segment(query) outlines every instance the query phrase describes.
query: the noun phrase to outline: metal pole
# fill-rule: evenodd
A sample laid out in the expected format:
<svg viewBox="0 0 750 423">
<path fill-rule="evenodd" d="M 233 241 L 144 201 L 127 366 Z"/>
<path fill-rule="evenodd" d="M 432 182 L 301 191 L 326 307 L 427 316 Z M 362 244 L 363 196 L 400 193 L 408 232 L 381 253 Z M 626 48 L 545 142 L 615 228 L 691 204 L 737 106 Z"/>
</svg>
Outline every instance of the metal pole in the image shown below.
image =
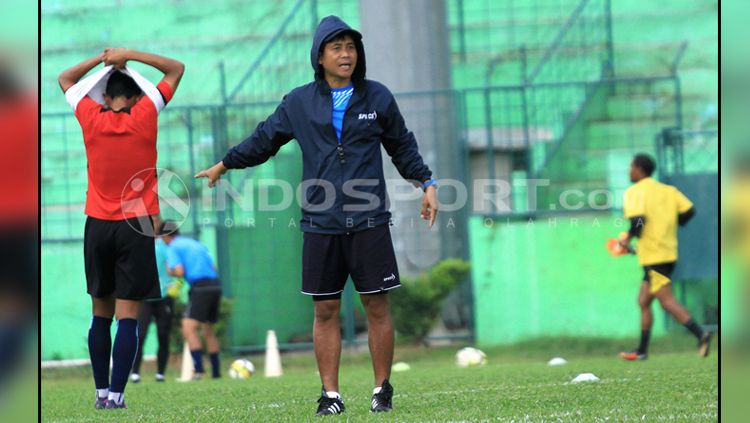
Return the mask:
<svg viewBox="0 0 750 423">
<path fill-rule="evenodd" d="M 491 93 L 489 86 L 485 87 L 485 115 L 486 125 L 487 147 L 487 152 L 488 179 L 495 180 L 494 146 L 492 120 Z"/>
<path fill-rule="evenodd" d="M 311 23 L 311 28 L 313 32 L 316 30 L 319 22 L 318 15 L 318 4 L 317 0 L 311 0 L 310 2 L 312 22 Z"/>
<path fill-rule="evenodd" d="M 459 37 L 459 50 L 460 58 L 461 62 L 466 62 L 466 39 L 465 30 L 464 7 L 464 0 L 457 0 L 458 21 Z"/>
<path fill-rule="evenodd" d="M 687 48 L 689 42 L 685 41 L 681 44 L 671 66 L 671 75 L 673 79 L 675 88 L 675 98 L 676 106 L 675 108 L 677 128 L 682 129 L 683 125 L 682 100 L 681 87 L 681 82 L 678 73 L 678 67 Z"/>
<path fill-rule="evenodd" d="M 610 78 L 614 78 L 614 59 L 613 38 L 612 27 L 611 4 L 611 0 L 605 0 L 605 17 L 607 37 L 606 44 L 607 52 L 608 56 L 607 61 L 607 72 L 604 77 Z"/>
<path fill-rule="evenodd" d="M 494 180 L 496 177 L 495 172 L 494 143 L 493 128 L 491 91 L 490 89 L 492 76 L 496 65 L 500 60 L 499 56 L 489 62 L 486 77 L 485 90 L 484 88 L 485 98 L 485 114 L 487 138 L 488 179 Z"/>
<path fill-rule="evenodd" d="M 677 174 L 682 174 L 684 170 L 683 161 L 683 141 L 682 137 L 683 123 L 682 98 L 681 87 L 681 81 L 678 72 L 678 66 L 688 46 L 688 42 L 684 41 L 681 45 L 673 61 L 671 68 L 671 72 L 674 83 L 675 95 L 675 113 L 676 127 L 673 133 L 674 137 L 673 151 L 675 155 L 675 170 Z"/>
<path fill-rule="evenodd" d="M 527 183 L 526 198 L 526 211 L 533 211 L 530 202 L 530 194 L 528 188 L 528 182 L 531 177 L 533 162 L 533 156 L 532 147 L 530 143 L 529 127 L 528 104 L 527 93 L 528 89 L 527 80 L 527 53 L 526 46 L 522 45 L 520 49 L 523 83 L 521 91 L 523 128 L 524 138 L 524 143 L 526 151 L 526 169 L 525 171 Z M 533 208 L 537 208 L 535 204 Z"/>
<path fill-rule="evenodd" d="M 230 264 L 229 249 L 229 231 L 224 224 L 227 217 L 226 209 L 216 210 L 216 219 L 215 232 L 217 248 L 217 257 L 222 280 L 227 281 L 226 286 L 231 286 L 232 281 Z M 226 107 L 220 106 L 215 108 L 211 109 L 211 115 L 213 140 L 214 162 L 218 162 L 221 158 L 226 142 L 226 132 L 225 134 L 226 122 L 225 115 Z M 219 196 L 215 189 L 212 195 Z M 232 288 L 228 288 L 230 293 Z M 230 212 L 233 210 L 229 207 Z"/>
<path fill-rule="evenodd" d="M 227 98 L 226 81 L 226 77 L 224 61 L 220 61 L 218 65 L 219 69 L 220 85 L 220 89 L 221 93 L 222 103 L 226 105 L 228 101 Z"/>
<path fill-rule="evenodd" d="M 681 82 L 679 76 L 675 73 L 673 75 L 675 94 L 675 114 L 676 126 L 681 129 L 683 126 L 682 101 L 681 86 Z"/>
<path fill-rule="evenodd" d="M 192 119 L 192 109 L 188 109 L 185 116 L 188 134 L 189 162 L 190 176 L 195 175 L 196 171 L 195 168 L 194 145 L 194 131 Z M 188 192 L 192 202 L 195 202 L 194 210 L 197 209 L 197 204 L 199 203 L 195 186 L 195 179 L 192 179 L 189 184 L 188 188 Z M 198 217 L 195 211 L 191 213 L 193 228 L 196 238 L 200 237 L 201 229 L 198 224 Z"/>
<path fill-rule="evenodd" d="M 71 205 L 70 194 L 70 179 L 72 179 L 67 176 L 70 175 L 69 166 L 69 159 L 70 158 L 66 157 L 64 163 L 65 163 L 64 172 L 66 176 L 64 179 L 65 183 L 65 195 L 66 205 Z M 63 141 L 63 151 L 68 151 L 68 147 L 66 118 L 62 117 Z M 73 226 L 71 216 L 71 212 L 69 208 L 66 213 L 66 218 L 68 230 L 68 236 L 72 238 L 72 232 L 71 230 Z"/>
</svg>

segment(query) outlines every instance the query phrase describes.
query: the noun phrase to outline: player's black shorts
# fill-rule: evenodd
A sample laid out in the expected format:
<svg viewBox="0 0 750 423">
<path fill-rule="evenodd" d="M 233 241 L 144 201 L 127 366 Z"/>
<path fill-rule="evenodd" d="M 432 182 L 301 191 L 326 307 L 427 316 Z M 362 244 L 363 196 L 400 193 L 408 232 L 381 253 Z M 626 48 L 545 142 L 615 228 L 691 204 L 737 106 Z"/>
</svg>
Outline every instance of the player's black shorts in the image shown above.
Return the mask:
<svg viewBox="0 0 750 423">
<path fill-rule="evenodd" d="M 196 320 L 203 323 L 216 323 L 218 319 L 221 296 L 221 285 L 219 279 L 201 279 L 192 284 L 188 294 L 189 300 L 184 313 L 184 317 Z"/>
<path fill-rule="evenodd" d="M 0 230 L 0 298 L 6 299 L 11 298 L 17 301 L 16 305 L 21 306 L 32 316 L 36 316 L 39 299 L 38 293 L 39 285 L 39 229 L 31 225 L 18 224 L 12 227 L 10 222 L 2 222 L 6 223 Z"/>
<path fill-rule="evenodd" d="M 361 294 L 370 294 L 383 293 L 400 286 L 400 280 L 391 238 L 389 226 L 386 224 L 366 230 L 337 235 L 304 232 L 303 253 L 303 269 L 302 294 L 313 295 L 315 300 L 340 298 L 347 279 L 351 275 L 356 291 Z"/>
<path fill-rule="evenodd" d="M 667 263 L 662 263 L 644 266 L 644 281 L 648 282 L 650 294 L 654 295 L 665 286 L 669 285 L 671 282 L 670 276 L 674 269 L 676 262 L 669 262 Z"/>
<path fill-rule="evenodd" d="M 149 232 L 141 231 L 138 219 L 111 221 L 88 217 L 85 224 L 84 243 L 84 259 L 88 293 L 97 298 L 105 298 L 115 292 L 117 299 L 141 300 L 161 297 L 155 253 L 155 240 L 152 236 L 144 234 Z"/>
<path fill-rule="evenodd" d="M 669 262 L 667 263 L 663 263 L 655 264 L 644 266 L 644 281 L 650 282 L 650 277 L 649 270 L 653 270 L 668 278 L 670 277 L 675 268 L 676 262 Z"/>
</svg>

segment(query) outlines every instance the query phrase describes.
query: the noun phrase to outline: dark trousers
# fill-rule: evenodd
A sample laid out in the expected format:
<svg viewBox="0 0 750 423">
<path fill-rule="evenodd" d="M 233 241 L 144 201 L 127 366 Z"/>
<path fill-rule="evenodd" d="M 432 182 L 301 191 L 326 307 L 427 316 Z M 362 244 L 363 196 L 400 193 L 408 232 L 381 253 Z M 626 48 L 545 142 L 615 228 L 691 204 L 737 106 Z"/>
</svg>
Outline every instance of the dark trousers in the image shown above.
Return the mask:
<svg viewBox="0 0 750 423">
<path fill-rule="evenodd" d="M 139 325 L 139 346 L 133 365 L 133 373 L 139 373 L 142 360 L 142 347 L 145 343 L 145 341 L 152 318 L 156 322 L 158 342 L 157 365 L 157 373 L 164 374 L 169 356 L 169 337 L 172 325 L 173 313 L 173 300 L 170 296 L 159 300 L 143 301 L 139 309 L 138 321 Z"/>
</svg>

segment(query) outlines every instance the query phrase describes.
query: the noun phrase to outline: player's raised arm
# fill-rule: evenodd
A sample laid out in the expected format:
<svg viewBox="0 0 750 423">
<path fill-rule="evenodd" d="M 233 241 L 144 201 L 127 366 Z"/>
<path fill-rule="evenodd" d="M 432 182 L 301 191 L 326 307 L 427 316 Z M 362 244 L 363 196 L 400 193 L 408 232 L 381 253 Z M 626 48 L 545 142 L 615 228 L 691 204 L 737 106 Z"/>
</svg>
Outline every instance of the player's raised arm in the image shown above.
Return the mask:
<svg viewBox="0 0 750 423">
<path fill-rule="evenodd" d="M 180 61 L 155 54 L 142 52 L 123 48 L 108 48 L 104 50 L 104 60 L 106 65 L 112 65 L 118 69 L 122 69 L 128 60 L 134 60 L 151 66 L 164 73 L 163 81 L 169 84 L 173 92 L 176 91 L 185 69 L 185 65 Z"/>
<path fill-rule="evenodd" d="M 66 92 L 70 87 L 74 85 L 87 73 L 97 65 L 104 61 L 104 53 L 103 53 L 86 60 L 62 72 L 58 77 L 58 81 L 63 92 Z"/>
</svg>

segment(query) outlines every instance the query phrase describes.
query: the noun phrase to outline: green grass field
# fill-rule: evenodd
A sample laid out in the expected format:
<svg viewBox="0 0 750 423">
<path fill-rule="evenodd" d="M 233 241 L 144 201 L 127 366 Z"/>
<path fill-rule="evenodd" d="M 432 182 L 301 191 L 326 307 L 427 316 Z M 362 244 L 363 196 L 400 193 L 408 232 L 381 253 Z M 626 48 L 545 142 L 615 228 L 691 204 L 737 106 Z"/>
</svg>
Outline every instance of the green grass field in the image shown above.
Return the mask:
<svg viewBox="0 0 750 423">
<path fill-rule="evenodd" d="M 623 341 L 571 340 L 536 341 L 509 347 L 484 349 L 488 356 L 488 364 L 480 368 L 461 369 L 455 366 L 452 356 L 461 345 L 426 349 L 407 346 L 397 347 L 396 360 L 410 363 L 411 370 L 393 374 L 391 379 L 395 389 L 393 413 L 372 415 L 368 411 L 372 386 L 372 374 L 368 353 L 344 353 L 340 379 L 341 389 L 347 408 L 345 415 L 325 418 L 343 421 L 451 422 L 488 421 L 527 422 L 558 421 L 718 421 L 718 360 L 715 351 L 706 359 L 697 358 L 693 340 L 685 334 L 653 341 L 649 360 L 635 363 L 619 361 L 615 352 L 632 343 Z M 153 363 L 145 362 L 140 385 L 129 384 L 126 391 L 127 410 L 93 410 L 93 381 L 87 368 L 46 370 L 42 372 L 42 420 L 48 422 L 141 421 L 158 422 L 290 422 L 313 421 L 320 387 L 313 355 L 308 353 L 282 354 L 284 377 L 266 380 L 262 375 L 263 361 L 262 356 L 249 356 L 258 370 L 252 379 L 240 381 L 227 378 L 185 383 L 176 382 L 178 363 L 172 363 L 167 384 L 153 382 Z M 569 383 L 578 373 L 591 372 L 601 378 L 601 382 Z M 546 365 L 546 360 L 560 355 L 569 361 L 567 365 L 554 367 Z M 227 368 L 229 358 L 222 364 Z"/>
</svg>

